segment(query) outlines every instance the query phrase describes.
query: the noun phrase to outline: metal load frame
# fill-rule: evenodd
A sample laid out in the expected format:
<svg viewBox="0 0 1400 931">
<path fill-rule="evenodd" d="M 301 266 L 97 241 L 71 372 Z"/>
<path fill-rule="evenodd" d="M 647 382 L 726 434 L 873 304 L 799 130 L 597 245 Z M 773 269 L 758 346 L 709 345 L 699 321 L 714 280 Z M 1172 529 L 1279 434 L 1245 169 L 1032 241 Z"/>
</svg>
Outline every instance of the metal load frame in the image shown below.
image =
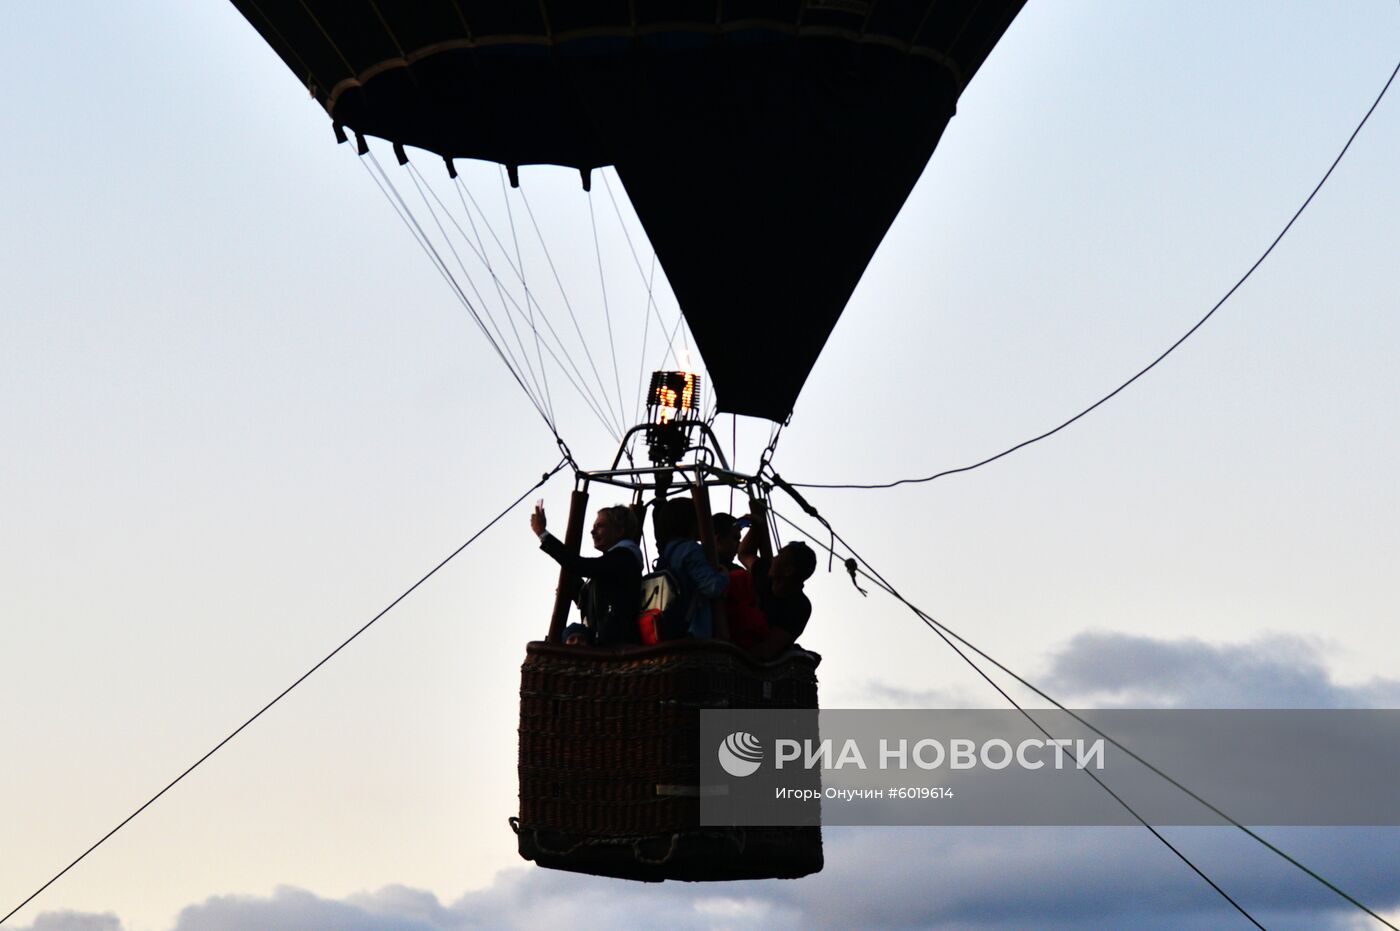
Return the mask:
<svg viewBox="0 0 1400 931">
<path fill-rule="evenodd" d="M 701 545 L 711 562 L 716 558 L 709 489 L 715 486 L 737 487 L 747 494 L 754 522 L 766 527 L 769 487 L 758 477 L 731 470 L 711 426 L 701 420 L 680 420 L 665 425 L 643 424 L 631 428 L 623 437 L 609 468 L 595 471 L 576 470 L 564 545 L 567 552 L 576 556 L 580 551 L 587 512 L 589 484 L 595 483 L 628 489 L 633 493 L 632 509 L 638 520 L 638 540 L 643 531 L 647 491 L 655 492 L 653 504 L 664 500 L 673 491 L 687 490 L 694 501 Z M 674 461 L 653 461 L 653 465 L 621 467 L 624 456 L 630 458 L 627 445 L 638 433 L 645 433 L 650 441 L 660 429 L 685 440 L 670 447 L 681 451 Z M 559 644 L 580 580 L 561 565 L 547 641 Z M 761 554 L 769 556 L 766 533 L 760 538 Z M 692 442 L 698 430 L 699 442 Z"/>
</svg>

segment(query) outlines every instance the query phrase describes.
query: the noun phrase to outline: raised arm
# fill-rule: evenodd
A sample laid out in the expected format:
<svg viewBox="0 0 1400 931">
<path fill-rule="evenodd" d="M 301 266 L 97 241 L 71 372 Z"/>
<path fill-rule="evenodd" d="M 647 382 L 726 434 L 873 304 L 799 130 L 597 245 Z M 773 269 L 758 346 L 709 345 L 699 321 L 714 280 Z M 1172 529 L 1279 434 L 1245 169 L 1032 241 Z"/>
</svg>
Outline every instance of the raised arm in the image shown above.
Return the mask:
<svg viewBox="0 0 1400 931">
<path fill-rule="evenodd" d="M 546 531 L 540 536 L 540 548 L 573 575 L 588 578 L 627 573 L 631 557 L 622 558 L 626 554 L 618 554 L 610 557 L 606 554 L 596 557 L 585 557 L 581 555 L 568 553 L 564 543 Z"/>
<path fill-rule="evenodd" d="M 680 557 L 680 569 L 694 584 L 701 597 L 712 599 L 721 597 L 727 589 L 729 582 L 728 572 L 714 567 L 706 558 L 699 544 L 686 544 Z"/>
<path fill-rule="evenodd" d="M 740 543 L 737 553 L 737 557 L 741 565 L 746 569 L 752 570 L 753 565 L 767 548 L 767 528 L 766 521 L 754 521 L 746 532 Z"/>
</svg>

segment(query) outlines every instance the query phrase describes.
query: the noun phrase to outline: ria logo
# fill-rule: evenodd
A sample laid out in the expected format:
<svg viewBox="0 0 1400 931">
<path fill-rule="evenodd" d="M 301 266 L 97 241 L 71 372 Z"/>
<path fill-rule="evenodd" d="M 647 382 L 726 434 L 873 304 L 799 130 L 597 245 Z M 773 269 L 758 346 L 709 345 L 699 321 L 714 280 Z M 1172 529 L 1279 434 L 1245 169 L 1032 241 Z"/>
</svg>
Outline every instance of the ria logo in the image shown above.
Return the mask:
<svg viewBox="0 0 1400 931">
<path fill-rule="evenodd" d="M 718 759 L 725 772 L 734 777 L 746 777 L 753 774 L 761 765 L 763 758 L 763 751 L 759 739 L 746 732 L 735 732 L 726 737 L 718 749 Z"/>
</svg>

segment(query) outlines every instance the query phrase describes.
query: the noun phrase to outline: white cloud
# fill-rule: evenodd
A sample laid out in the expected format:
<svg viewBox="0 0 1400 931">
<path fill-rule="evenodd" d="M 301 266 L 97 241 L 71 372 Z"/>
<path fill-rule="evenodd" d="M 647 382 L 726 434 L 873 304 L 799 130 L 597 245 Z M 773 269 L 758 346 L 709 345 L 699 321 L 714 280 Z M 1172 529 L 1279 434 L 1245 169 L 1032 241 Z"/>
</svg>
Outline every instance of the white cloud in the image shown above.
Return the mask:
<svg viewBox="0 0 1400 931">
<path fill-rule="evenodd" d="M 1214 644 L 1192 639 L 1169 641 L 1117 633 L 1090 632 L 1077 635 L 1055 654 L 1040 686 L 1065 704 L 1085 706 L 1156 707 L 1293 708 L 1400 707 L 1400 680 L 1377 680 L 1355 687 L 1335 682 L 1323 662 L 1323 644 L 1291 636 L 1266 637 L 1244 644 Z"/>
<path fill-rule="evenodd" d="M 1044 670 L 1016 670 L 1067 707 L 1294 708 L 1363 708 L 1400 707 L 1400 679 L 1376 679 L 1356 686 L 1336 682 L 1326 666 L 1323 642 L 1290 636 L 1271 636 L 1240 644 L 1215 644 L 1196 639 L 1170 640 L 1108 632 L 1085 632 L 1075 636 L 1052 653 Z M 858 695 L 857 707 L 948 708 L 985 707 L 997 700 L 989 691 L 909 688 L 872 679 Z M 1026 692 L 980 658 L 978 663 L 1019 697 Z"/>
<path fill-rule="evenodd" d="M 446 905 L 430 892 L 395 884 L 339 900 L 284 886 L 269 897 L 220 895 L 183 909 L 173 931 L 246 931 L 252 929 L 315 931 L 441 931 L 590 927 L 734 931 L 866 927 L 984 931 L 988 929 L 1209 929 L 1249 926 L 1247 922 L 1146 831 L 1129 828 L 840 828 L 827 830 L 827 868 L 803 880 L 707 884 L 641 884 L 524 867 L 501 872 L 492 884 Z M 1053 656 L 1044 680 L 1050 693 L 1071 704 L 1111 703 L 1163 707 L 1218 706 L 1339 707 L 1397 703 L 1400 683 L 1385 680 L 1354 688 L 1332 681 L 1315 644 L 1292 638 L 1274 638 L 1243 645 L 1214 645 L 1195 640 L 1165 641 L 1114 634 L 1088 633 L 1077 636 Z M 1232 829 L 1196 828 L 1166 832 L 1196 863 L 1270 929 L 1351 929 L 1368 926 L 1356 909 Z M 1400 891 L 1389 865 L 1400 860 L 1400 828 L 1271 830 L 1270 839 L 1378 910 L 1400 908 Z M 117 916 L 58 912 L 41 914 L 26 931 L 124 931 Z M 907 705 L 920 694 L 874 685 Z"/>
<path fill-rule="evenodd" d="M 121 922 L 116 914 L 108 913 L 97 914 L 68 911 L 41 913 L 27 931 L 123 931 Z"/>
<path fill-rule="evenodd" d="M 284 886 L 269 897 L 218 896 L 183 910 L 173 931 L 331 931 L 450 931 L 589 927 L 733 931 L 868 927 L 900 929 L 1096 929 L 1106 927 L 1196 931 L 1249 925 L 1148 833 L 1133 829 L 875 829 L 847 828 L 828 831 L 827 870 L 804 880 L 711 884 L 641 884 L 523 867 L 502 872 L 492 885 L 444 905 L 431 893 L 397 885 L 336 900 Z M 1354 929 L 1355 909 L 1237 834 L 1223 829 L 1175 829 L 1169 836 L 1270 929 Z M 1365 901 L 1389 910 L 1400 906 L 1400 893 L 1384 865 L 1400 860 L 1400 829 L 1297 830 L 1272 832 L 1271 838 Z M 122 931 L 114 915 L 43 914 L 28 931 Z"/>
</svg>

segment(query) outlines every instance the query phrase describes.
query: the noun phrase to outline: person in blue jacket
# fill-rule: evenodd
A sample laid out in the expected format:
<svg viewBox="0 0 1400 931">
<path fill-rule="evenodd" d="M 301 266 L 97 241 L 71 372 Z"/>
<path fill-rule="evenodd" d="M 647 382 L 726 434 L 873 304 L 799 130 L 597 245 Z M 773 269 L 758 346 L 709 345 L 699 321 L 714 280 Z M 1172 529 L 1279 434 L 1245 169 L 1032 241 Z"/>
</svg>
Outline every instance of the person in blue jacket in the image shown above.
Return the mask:
<svg viewBox="0 0 1400 931">
<path fill-rule="evenodd" d="M 729 583 L 729 574 L 709 562 L 698 540 L 698 525 L 694 502 L 688 496 L 668 499 L 657 505 L 653 513 L 653 526 L 659 556 L 655 568 L 669 571 L 675 578 L 688 623 L 686 632 L 662 632 L 663 636 L 690 636 L 707 639 L 716 637 L 712 600 L 723 596 Z"/>
</svg>

